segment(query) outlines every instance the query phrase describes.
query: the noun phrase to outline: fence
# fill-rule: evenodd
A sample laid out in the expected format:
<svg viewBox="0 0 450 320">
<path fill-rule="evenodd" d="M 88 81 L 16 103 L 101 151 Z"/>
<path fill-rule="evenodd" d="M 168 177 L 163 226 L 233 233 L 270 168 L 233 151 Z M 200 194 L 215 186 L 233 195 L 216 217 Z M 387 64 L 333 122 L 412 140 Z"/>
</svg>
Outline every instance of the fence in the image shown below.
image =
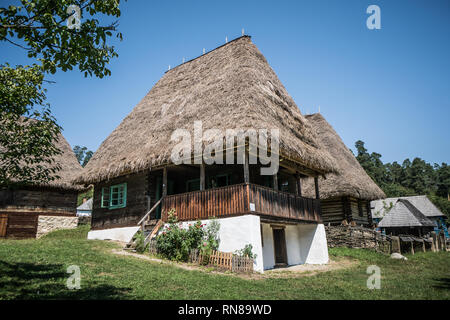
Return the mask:
<svg viewBox="0 0 450 320">
<path fill-rule="evenodd" d="M 413 254 L 418 251 L 443 251 L 448 250 L 448 246 L 443 235 L 437 235 L 432 232 L 430 238 L 420 238 L 410 235 L 388 236 L 374 230 L 362 227 L 344 226 L 325 226 L 328 245 L 330 247 L 367 248 L 376 249 L 376 251 L 388 254 L 395 252 L 402 253 L 411 253 Z"/>
<path fill-rule="evenodd" d="M 242 257 L 237 255 L 230 252 L 213 251 L 209 256 L 205 256 L 197 249 L 191 251 L 189 258 L 189 262 L 194 263 L 205 265 L 211 265 L 223 269 L 229 270 L 233 272 L 253 272 L 253 259 L 246 257 Z M 208 261 L 204 260 L 208 259 Z"/>
</svg>

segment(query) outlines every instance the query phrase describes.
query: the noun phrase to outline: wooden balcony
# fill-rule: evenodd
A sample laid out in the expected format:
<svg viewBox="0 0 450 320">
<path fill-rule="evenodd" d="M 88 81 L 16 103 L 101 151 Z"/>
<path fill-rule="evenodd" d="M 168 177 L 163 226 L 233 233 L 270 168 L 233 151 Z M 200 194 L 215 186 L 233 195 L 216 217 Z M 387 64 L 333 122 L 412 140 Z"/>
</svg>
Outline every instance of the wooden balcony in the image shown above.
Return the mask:
<svg viewBox="0 0 450 320">
<path fill-rule="evenodd" d="M 183 221 L 205 219 L 212 217 L 218 217 L 222 218 L 247 214 L 256 214 L 268 218 L 286 220 L 322 223 L 321 214 L 320 201 L 317 199 L 311 199 L 253 184 L 245 183 L 225 187 L 166 196 L 162 202 L 162 217 L 163 221 L 167 221 L 167 214 L 170 209 L 176 209 L 178 220 Z"/>
</svg>

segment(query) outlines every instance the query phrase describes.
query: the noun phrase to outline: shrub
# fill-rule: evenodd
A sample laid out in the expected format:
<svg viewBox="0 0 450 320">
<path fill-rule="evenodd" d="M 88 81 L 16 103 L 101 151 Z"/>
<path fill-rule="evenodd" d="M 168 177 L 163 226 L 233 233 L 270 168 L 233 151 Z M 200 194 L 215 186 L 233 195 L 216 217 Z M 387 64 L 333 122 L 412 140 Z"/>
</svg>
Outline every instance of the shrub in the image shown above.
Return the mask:
<svg viewBox="0 0 450 320">
<path fill-rule="evenodd" d="M 171 209 L 168 214 L 168 224 L 156 238 L 156 248 L 157 252 L 166 258 L 171 260 L 182 261 L 187 261 L 191 250 L 198 249 L 209 258 L 212 250 L 217 250 L 219 245 L 218 231 L 220 227 L 218 221 L 214 220 L 205 228 L 206 224 L 202 224 L 201 221 L 189 225 L 188 228 L 183 228 L 181 223 L 178 223 L 175 210 Z"/>
<path fill-rule="evenodd" d="M 149 245 L 148 242 L 146 245 L 145 242 L 145 234 L 140 231 L 136 234 L 135 241 L 136 246 L 135 248 L 136 252 L 141 253 L 145 252 Z"/>
<path fill-rule="evenodd" d="M 253 249 L 251 244 L 246 244 L 244 248 L 239 250 L 235 251 L 235 254 L 241 257 L 247 257 L 252 259 L 256 259 L 257 255 L 252 252 L 252 248 Z"/>
</svg>

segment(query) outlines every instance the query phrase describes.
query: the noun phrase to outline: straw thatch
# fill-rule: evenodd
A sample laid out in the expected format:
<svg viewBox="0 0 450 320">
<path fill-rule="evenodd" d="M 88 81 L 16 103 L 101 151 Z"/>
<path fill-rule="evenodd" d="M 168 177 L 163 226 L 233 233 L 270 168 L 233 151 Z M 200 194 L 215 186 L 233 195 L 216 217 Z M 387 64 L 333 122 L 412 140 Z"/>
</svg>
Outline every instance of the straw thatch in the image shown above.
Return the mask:
<svg viewBox="0 0 450 320">
<path fill-rule="evenodd" d="M 76 157 L 70 145 L 61 133 L 58 136 L 56 143 L 56 147 L 61 150 L 61 154 L 54 156 L 55 163 L 60 164 L 61 169 L 55 174 L 61 178 L 55 180 L 48 183 L 47 186 L 51 187 L 64 189 L 69 190 L 80 190 L 84 189 L 81 186 L 74 183 L 74 179 L 82 173 L 83 169 Z"/>
<path fill-rule="evenodd" d="M 387 197 L 377 185 L 367 174 L 353 154 L 346 146 L 337 133 L 321 114 L 317 113 L 305 117 L 315 130 L 320 141 L 324 146 L 336 160 L 338 167 L 338 173 L 326 175 L 326 179 L 320 178 L 319 181 L 320 199 L 328 199 L 349 196 L 365 200 L 373 200 Z M 305 178 L 302 182 L 302 192 L 307 196 L 313 197 L 315 195 L 314 180 Z"/>
<path fill-rule="evenodd" d="M 55 163 L 51 165 L 58 164 L 61 169 L 54 174 L 60 177 L 56 179 L 47 183 L 37 184 L 32 186 L 39 187 L 47 187 L 68 190 L 78 191 L 83 189 L 83 186 L 78 185 L 73 182 L 76 177 L 80 175 L 83 169 L 79 163 L 71 147 L 61 133 L 57 135 L 57 139 L 54 142 L 56 147 L 61 151 L 61 153 L 53 157 L 54 162 Z M 42 164 L 45 166 L 48 164 Z"/>
<path fill-rule="evenodd" d="M 334 170 L 334 159 L 325 151 L 320 149 L 312 129 L 263 56 L 247 35 L 239 38 L 204 55 L 181 65 L 167 72 L 133 110 L 101 145 L 86 167 L 83 174 L 76 181 L 80 183 L 91 183 L 169 163 L 171 150 L 178 143 L 170 141 L 171 135 L 175 129 L 188 129 L 192 134 L 194 121 L 203 120 L 203 131 L 212 128 L 223 129 L 280 128 L 280 154 L 323 174 Z"/>
</svg>

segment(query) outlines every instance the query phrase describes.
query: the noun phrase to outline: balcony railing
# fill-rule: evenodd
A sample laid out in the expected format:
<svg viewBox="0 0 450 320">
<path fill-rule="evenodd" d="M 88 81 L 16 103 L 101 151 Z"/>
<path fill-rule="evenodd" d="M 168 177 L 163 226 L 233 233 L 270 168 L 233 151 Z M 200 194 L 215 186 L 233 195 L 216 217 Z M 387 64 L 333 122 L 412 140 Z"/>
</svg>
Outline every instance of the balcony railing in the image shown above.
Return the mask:
<svg viewBox="0 0 450 320">
<path fill-rule="evenodd" d="M 321 215 L 320 200 L 314 199 L 306 198 L 292 194 L 253 184 L 244 184 L 246 183 L 224 187 L 167 196 L 163 199 L 162 206 L 162 219 L 167 222 L 167 214 L 169 210 L 175 209 L 179 221 L 185 221 L 201 219 L 207 219 L 211 217 L 227 217 L 248 214 L 256 214 L 262 216 L 301 221 L 322 222 Z"/>
</svg>

